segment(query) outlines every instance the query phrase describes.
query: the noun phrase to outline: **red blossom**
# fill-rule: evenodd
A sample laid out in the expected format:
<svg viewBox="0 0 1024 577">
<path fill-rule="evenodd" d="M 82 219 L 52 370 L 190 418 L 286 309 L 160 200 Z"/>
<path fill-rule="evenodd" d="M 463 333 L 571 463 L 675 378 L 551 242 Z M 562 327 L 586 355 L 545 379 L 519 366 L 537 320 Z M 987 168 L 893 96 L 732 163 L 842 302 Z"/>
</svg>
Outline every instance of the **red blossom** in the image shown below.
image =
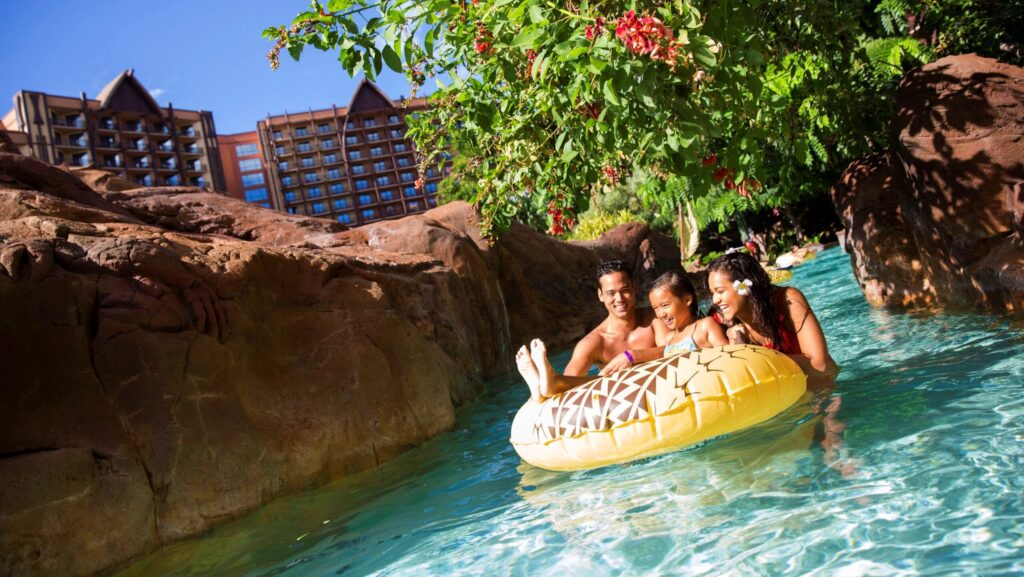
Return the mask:
<svg viewBox="0 0 1024 577">
<path fill-rule="evenodd" d="M 606 178 L 611 185 L 616 185 L 620 178 L 619 172 L 614 168 L 610 166 L 605 166 L 603 170 Z"/>
<path fill-rule="evenodd" d="M 630 10 L 616 21 L 616 37 L 620 40 L 634 53 L 649 55 L 652 60 L 666 62 L 674 69 L 680 48 L 682 44 L 680 40 L 675 39 L 673 31 L 662 23 L 660 19 L 650 16 L 637 17 L 634 10 Z"/>
<path fill-rule="evenodd" d="M 717 183 L 721 183 L 725 178 L 729 176 L 730 171 L 724 167 L 720 167 L 713 172 L 712 176 L 713 180 Z"/>
<path fill-rule="evenodd" d="M 712 152 L 702 159 L 702 165 L 706 167 L 711 166 L 717 163 L 717 158 L 714 152 Z"/>
<path fill-rule="evenodd" d="M 593 41 L 605 31 L 605 19 L 601 17 L 597 17 L 595 20 L 593 25 L 588 25 L 585 29 L 585 36 L 588 41 Z"/>
</svg>

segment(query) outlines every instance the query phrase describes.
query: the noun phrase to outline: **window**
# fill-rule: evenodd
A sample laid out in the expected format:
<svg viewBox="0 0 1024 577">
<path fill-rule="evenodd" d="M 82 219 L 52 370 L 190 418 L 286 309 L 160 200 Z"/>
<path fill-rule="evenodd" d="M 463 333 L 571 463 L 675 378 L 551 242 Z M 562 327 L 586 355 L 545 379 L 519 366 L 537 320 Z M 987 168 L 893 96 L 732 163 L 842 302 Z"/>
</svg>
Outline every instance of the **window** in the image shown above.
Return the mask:
<svg viewBox="0 0 1024 577">
<path fill-rule="evenodd" d="M 367 140 L 370 141 L 378 141 L 380 137 L 379 138 L 379 133 L 375 132 L 371 132 L 367 134 Z"/>
<path fill-rule="evenodd" d="M 366 209 L 361 212 L 363 220 L 364 219 L 371 219 L 375 217 L 375 211 L 372 209 Z"/>
<path fill-rule="evenodd" d="M 339 194 L 344 192 L 344 185 L 341 183 L 330 184 L 330 194 L 334 195 L 335 194 Z"/>
<path fill-rule="evenodd" d="M 308 142 L 304 142 L 299 144 L 297 148 L 299 152 L 311 152 L 312 150 L 312 145 Z"/>
<path fill-rule="evenodd" d="M 206 186 L 206 182 L 204 178 L 200 176 L 201 177 L 195 177 L 191 179 L 191 184 L 194 186 L 200 187 L 204 187 Z"/>
<path fill-rule="evenodd" d="M 326 212 L 326 208 L 323 202 L 314 202 L 312 205 L 312 214 L 321 214 Z"/>
<path fill-rule="evenodd" d="M 253 174 L 248 174 L 242 175 L 241 179 L 243 187 L 247 187 L 266 183 L 265 182 L 264 175 L 261 173 L 257 173 Z"/>
<path fill-rule="evenodd" d="M 368 118 L 364 120 L 363 126 L 366 127 L 371 127 L 376 126 L 376 120 L 373 118 Z"/>
<path fill-rule="evenodd" d="M 368 188 L 368 181 L 364 179 L 359 179 L 355 181 L 355 184 L 356 190 L 364 190 Z"/>
<path fill-rule="evenodd" d="M 412 182 L 414 179 L 414 173 L 410 172 L 403 172 L 400 176 L 402 182 Z"/>
<path fill-rule="evenodd" d="M 300 137 L 304 136 L 308 136 L 309 132 L 307 127 L 298 127 L 295 131 L 295 135 Z"/>
<path fill-rule="evenodd" d="M 386 170 L 387 167 L 385 162 L 383 161 L 373 162 L 373 169 L 376 171 L 381 171 Z"/>
<path fill-rule="evenodd" d="M 286 191 L 284 194 L 285 201 L 290 203 L 296 201 L 296 192 L 294 191 Z"/>
<path fill-rule="evenodd" d="M 167 177 L 165 181 L 165 185 L 175 186 L 179 185 L 181 181 L 179 175 L 172 175 Z"/>
<path fill-rule="evenodd" d="M 380 197 L 382 201 L 389 201 L 394 200 L 394 195 L 392 190 L 386 190 L 380 192 Z"/>
<path fill-rule="evenodd" d="M 280 171 L 288 170 L 288 162 L 286 161 L 282 161 L 278 163 L 279 169 Z"/>
<path fill-rule="evenodd" d="M 327 172 L 327 178 L 330 179 L 337 179 L 341 177 L 340 173 L 340 169 L 336 168 L 332 168 L 334 169 L 329 169 Z"/>
<path fill-rule="evenodd" d="M 344 209 L 349 208 L 350 203 L 349 199 L 345 198 L 335 199 L 333 202 L 333 206 L 334 210 L 340 210 Z"/>
<path fill-rule="evenodd" d="M 360 205 L 372 204 L 373 202 L 372 196 L 369 194 L 363 194 L 358 197 L 358 201 Z"/>
<path fill-rule="evenodd" d="M 310 167 L 314 166 L 315 162 L 313 158 L 311 157 L 303 157 L 301 160 L 301 166 L 304 167 Z"/>
<path fill-rule="evenodd" d="M 397 163 L 399 167 L 405 167 L 410 166 L 411 162 L 409 158 L 405 157 L 402 157 L 398 158 Z"/>
<path fill-rule="evenodd" d="M 290 176 L 285 176 L 281 178 L 281 181 L 282 185 L 286 186 L 290 186 L 294 184 L 295 184 L 293 177 L 289 175 Z"/>
<path fill-rule="evenodd" d="M 350 168 L 352 168 L 352 174 L 358 175 L 366 173 L 365 172 L 365 167 L 362 165 L 354 165 Z"/>
<path fill-rule="evenodd" d="M 324 163 L 327 164 L 332 164 L 337 162 L 337 158 L 336 154 L 332 153 L 324 155 Z"/>
<path fill-rule="evenodd" d="M 347 120 L 346 127 L 348 129 L 355 129 L 356 127 L 356 125 L 354 121 L 350 120 L 348 122 Z"/>
<path fill-rule="evenodd" d="M 331 126 L 328 124 L 320 124 L 317 128 L 318 132 L 322 134 L 326 133 L 331 131 Z"/>
<path fill-rule="evenodd" d="M 286 208 L 287 213 L 291 214 L 295 214 L 298 212 L 297 211 L 296 207 L 292 206 L 290 206 Z"/>
<path fill-rule="evenodd" d="M 378 176 L 376 179 L 376 183 L 379 185 L 386 185 L 390 184 L 390 180 L 389 176 L 385 175 L 381 175 L 383 176 Z"/>
<path fill-rule="evenodd" d="M 429 177 L 433 177 L 436 175 L 436 171 L 433 167 L 429 167 L 426 171 L 426 176 Z"/>
<path fill-rule="evenodd" d="M 407 149 L 407 145 L 404 143 L 394 143 L 393 148 L 396 153 L 399 152 L 405 152 Z"/>
<path fill-rule="evenodd" d="M 414 186 L 408 186 L 403 189 L 405 196 L 409 197 L 416 196 L 419 194 Z"/>
<path fill-rule="evenodd" d="M 307 199 L 312 199 L 321 197 L 321 192 L 320 187 L 312 187 L 307 190 L 306 195 Z"/>
<path fill-rule="evenodd" d="M 398 115 L 391 114 L 388 118 L 389 123 L 391 124 L 395 124 L 401 121 Z"/>
<path fill-rule="evenodd" d="M 282 156 L 286 154 L 286 148 L 283 146 L 280 146 L 276 147 L 276 152 L 278 156 Z"/>
<path fill-rule="evenodd" d="M 345 224 L 350 224 L 351 222 L 351 215 L 350 213 L 346 213 L 337 216 L 337 220 L 342 223 Z"/>
<path fill-rule="evenodd" d="M 411 211 L 417 211 L 421 209 L 421 206 L 419 201 L 409 201 L 407 205 L 408 210 Z"/>
<path fill-rule="evenodd" d="M 351 160 L 359 160 L 361 157 L 361 152 L 358 150 L 348 151 L 348 159 Z"/>
<path fill-rule="evenodd" d="M 99 122 L 99 127 L 103 129 L 115 129 L 115 123 L 111 117 L 104 117 Z"/>
<path fill-rule="evenodd" d="M 319 178 L 317 174 L 313 172 L 308 172 L 303 174 L 303 181 L 309 183 L 314 182 L 318 182 Z"/>
<path fill-rule="evenodd" d="M 259 206 L 266 208 L 271 208 L 269 201 L 265 201 L 267 202 L 263 202 L 259 203 Z"/>
<path fill-rule="evenodd" d="M 268 199 L 268 195 L 266 187 L 262 187 L 244 191 L 246 201 L 251 203 L 256 202 L 264 201 Z"/>
<path fill-rule="evenodd" d="M 383 208 L 386 214 L 390 216 L 395 215 L 397 214 L 398 210 L 396 206 L 394 205 L 389 205 Z"/>
<path fill-rule="evenodd" d="M 256 144 L 247 144 L 243 145 L 236 145 L 236 155 L 240 157 L 243 156 L 249 156 L 258 154 L 258 148 Z"/>
<path fill-rule="evenodd" d="M 383 154 L 383 148 L 381 147 L 374 147 L 372 148 L 371 149 L 371 156 L 379 156 Z"/>
<path fill-rule="evenodd" d="M 358 137 L 354 135 L 350 135 L 345 138 L 346 145 L 354 145 L 358 143 Z"/>
<path fill-rule="evenodd" d="M 241 160 L 238 162 L 239 166 L 239 170 L 242 172 L 257 170 L 260 170 L 262 167 L 261 162 L 259 158 L 254 158 L 252 159 Z"/>
<path fill-rule="evenodd" d="M 437 183 L 428 183 L 425 187 L 425 191 L 428 193 L 436 193 L 437 189 Z"/>
<path fill-rule="evenodd" d="M 393 138 L 400 138 L 404 135 L 402 131 L 399 129 L 391 129 L 390 132 L 390 137 Z"/>
<path fill-rule="evenodd" d="M 274 140 L 278 140 L 282 139 L 283 135 L 281 131 L 277 130 L 278 131 L 273 131 L 273 138 Z"/>
<path fill-rule="evenodd" d="M 334 147 L 334 144 L 332 139 L 325 139 L 320 141 L 320 144 L 321 148 L 329 149 Z"/>
</svg>

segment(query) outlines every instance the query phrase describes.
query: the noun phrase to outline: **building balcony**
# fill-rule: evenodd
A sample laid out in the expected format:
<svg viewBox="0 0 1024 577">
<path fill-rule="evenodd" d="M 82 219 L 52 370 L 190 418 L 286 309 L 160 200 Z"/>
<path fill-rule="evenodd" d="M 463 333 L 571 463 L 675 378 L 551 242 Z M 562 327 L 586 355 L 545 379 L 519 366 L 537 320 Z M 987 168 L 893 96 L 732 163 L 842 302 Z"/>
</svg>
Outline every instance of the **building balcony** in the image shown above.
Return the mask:
<svg viewBox="0 0 1024 577">
<path fill-rule="evenodd" d="M 133 161 L 135 162 L 130 162 L 128 168 L 131 170 L 150 170 L 154 164 L 148 161 Z"/>
<path fill-rule="evenodd" d="M 68 166 L 81 167 L 85 167 L 90 165 L 91 161 L 87 158 L 73 158 L 67 161 Z"/>
<path fill-rule="evenodd" d="M 75 119 L 55 118 L 51 118 L 51 124 L 56 127 L 72 128 L 76 128 L 80 129 L 85 128 L 85 124 L 84 120 L 80 118 Z"/>
<path fill-rule="evenodd" d="M 54 144 L 60 147 L 83 148 L 88 148 L 88 142 L 85 138 L 63 140 L 59 138 L 57 138 Z"/>
<path fill-rule="evenodd" d="M 97 124 L 97 130 L 110 131 L 114 131 L 118 130 L 118 124 L 112 120 L 108 119 L 102 119 Z"/>
<path fill-rule="evenodd" d="M 121 129 L 126 132 L 141 133 L 145 132 L 145 125 L 141 123 L 126 123 Z"/>
<path fill-rule="evenodd" d="M 182 148 L 181 153 L 187 155 L 203 155 L 203 148 L 196 146 L 187 146 Z"/>
<path fill-rule="evenodd" d="M 178 167 L 176 163 L 159 163 L 156 168 L 161 171 L 177 171 Z"/>
<path fill-rule="evenodd" d="M 148 132 L 156 134 L 163 134 L 170 135 L 170 129 L 166 126 L 154 126 L 149 128 Z"/>
<path fill-rule="evenodd" d="M 115 140 L 101 140 L 96 144 L 97 148 L 108 149 L 119 149 L 119 143 Z"/>
<path fill-rule="evenodd" d="M 174 148 L 173 144 L 168 145 L 162 144 L 155 147 L 155 152 L 168 153 L 174 153 Z"/>
<path fill-rule="evenodd" d="M 188 127 L 180 130 L 179 135 L 186 137 L 196 137 L 197 133 L 192 127 Z"/>
<path fill-rule="evenodd" d="M 204 170 L 202 163 L 198 162 L 194 162 L 192 163 L 186 163 L 185 167 L 187 171 L 192 172 L 203 172 Z"/>
<path fill-rule="evenodd" d="M 105 159 L 103 163 L 103 167 L 108 168 L 119 168 L 124 167 L 124 163 L 119 159 Z"/>
<path fill-rule="evenodd" d="M 143 143 L 139 143 L 127 142 L 124 147 L 129 151 L 134 152 L 139 151 L 144 152 L 148 152 L 152 149 L 147 144 Z"/>
</svg>

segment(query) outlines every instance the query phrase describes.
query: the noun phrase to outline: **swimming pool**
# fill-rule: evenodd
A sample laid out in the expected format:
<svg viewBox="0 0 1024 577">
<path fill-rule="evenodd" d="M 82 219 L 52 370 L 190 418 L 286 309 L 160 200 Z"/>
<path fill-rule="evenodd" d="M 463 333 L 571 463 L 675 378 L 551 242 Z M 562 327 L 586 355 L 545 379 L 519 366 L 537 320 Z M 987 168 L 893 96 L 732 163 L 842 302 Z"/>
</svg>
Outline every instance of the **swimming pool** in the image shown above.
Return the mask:
<svg viewBox="0 0 1024 577">
<path fill-rule="evenodd" d="M 772 574 L 845 575 L 953 574 L 1020 575 L 1024 569 L 1024 422 L 1024 342 L 1019 321 L 976 314 L 890 314 L 867 306 L 851 273 L 847 255 L 834 248 L 797 269 L 791 282 L 805 292 L 825 329 L 833 356 L 844 368 L 834 391 L 799 405 L 766 424 L 685 451 L 627 465 L 574 473 L 550 473 L 522 464 L 508 442 L 510 420 L 529 392 L 516 375 L 492 381 L 479 401 L 461 409 L 455 429 L 381 467 L 301 495 L 276 501 L 208 535 L 163 549 L 118 574 L 127 576 L 524 575 L 749 575 Z"/>
</svg>

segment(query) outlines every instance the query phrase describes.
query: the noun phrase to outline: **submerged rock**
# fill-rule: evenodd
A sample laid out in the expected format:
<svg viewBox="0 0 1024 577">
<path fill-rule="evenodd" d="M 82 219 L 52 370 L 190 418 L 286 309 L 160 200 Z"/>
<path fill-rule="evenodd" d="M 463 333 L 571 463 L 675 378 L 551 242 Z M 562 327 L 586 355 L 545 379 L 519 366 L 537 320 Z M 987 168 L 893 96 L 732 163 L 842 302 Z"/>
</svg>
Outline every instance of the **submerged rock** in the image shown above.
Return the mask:
<svg viewBox="0 0 1024 577">
<path fill-rule="evenodd" d="M 852 163 L 832 190 L 833 199 L 847 232 L 846 245 L 857 277 L 869 301 L 878 306 L 903 307 L 936 304 L 946 306 L 977 306 L 993 309 L 1020 310 L 1024 305 L 1024 245 L 1021 241 L 1024 200 L 1024 69 L 973 55 L 946 57 L 908 74 L 899 88 L 892 130 L 893 150 Z"/>
<path fill-rule="evenodd" d="M 592 271 L 602 259 L 621 258 L 647 279 L 680 262 L 672 242 L 636 225 L 620 228 L 603 241 L 574 246 L 518 226 L 492 247 L 479 237 L 477 216 L 468 204 L 452 203 L 419 215 L 351 229 L 329 221 L 281 214 L 193 188 L 134 189 L 96 174 L 82 174 L 83 179 L 28 158 L 0 152 L 0 397 L 0 575 L 88 575 L 172 541 L 200 533 L 277 497 L 375 466 L 451 427 L 457 406 L 476 397 L 484 381 L 512 368 L 512 349 L 537 335 L 556 348 L 566 346 L 603 318 Z"/>
</svg>

